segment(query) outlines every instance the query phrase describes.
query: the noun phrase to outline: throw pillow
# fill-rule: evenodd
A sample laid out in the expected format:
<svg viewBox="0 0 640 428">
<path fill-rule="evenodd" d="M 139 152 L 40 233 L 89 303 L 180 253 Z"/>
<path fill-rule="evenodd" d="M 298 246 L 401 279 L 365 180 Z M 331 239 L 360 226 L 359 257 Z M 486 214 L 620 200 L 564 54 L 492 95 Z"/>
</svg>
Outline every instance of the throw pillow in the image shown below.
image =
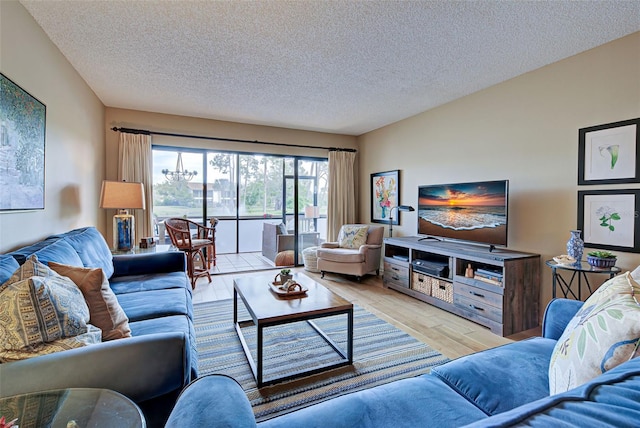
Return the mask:
<svg viewBox="0 0 640 428">
<path fill-rule="evenodd" d="M 106 276 L 101 268 L 83 268 L 61 264 L 49 261 L 49 267 L 60 275 L 71 279 L 81 291 L 89 308 L 90 316 L 90 324 L 102 329 L 102 340 L 105 341 L 127 337 L 131 337 L 131 331 L 128 322 L 128 318 L 110 287 Z"/>
<path fill-rule="evenodd" d="M 281 235 L 287 235 L 288 233 L 286 225 L 284 223 L 280 223 L 277 228 L 278 230 L 278 234 Z"/>
<path fill-rule="evenodd" d="M 0 292 L 2 291 L 11 284 L 36 276 L 37 277 L 43 277 L 56 276 L 56 274 L 44 264 L 39 261 L 36 255 L 32 255 L 17 269 L 7 281 L 0 286 Z"/>
<path fill-rule="evenodd" d="M 357 249 L 362 245 L 366 244 L 368 230 L 369 226 L 355 225 L 343 225 L 340 231 L 340 235 L 338 239 L 340 247 L 344 248 Z"/>
<path fill-rule="evenodd" d="M 2 340 L 0 348 L 0 362 L 11 361 L 20 358 L 48 353 L 92 343 L 100 343 L 101 331 L 88 323 L 89 319 L 89 309 L 80 291 L 72 281 L 54 274 L 56 276 L 42 277 L 35 276 L 9 284 L 0 293 L 0 307 L 4 309 L 0 313 L 0 336 Z"/>
<path fill-rule="evenodd" d="M 640 356 L 638 345 L 640 341 L 640 285 L 634 281 L 629 271 L 608 280 L 588 298 L 581 309 L 568 324 L 554 348 L 549 367 L 549 380 L 550 394 L 557 394 L 581 385 L 624 362 L 630 359 Z"/>
<path fill-rule="evenodd" d="M 14 273 L 20 266 L 18 262 L 17 262 L 13 256 L 0 254 L 0 285 L 9 280 Z"/>
</svg>

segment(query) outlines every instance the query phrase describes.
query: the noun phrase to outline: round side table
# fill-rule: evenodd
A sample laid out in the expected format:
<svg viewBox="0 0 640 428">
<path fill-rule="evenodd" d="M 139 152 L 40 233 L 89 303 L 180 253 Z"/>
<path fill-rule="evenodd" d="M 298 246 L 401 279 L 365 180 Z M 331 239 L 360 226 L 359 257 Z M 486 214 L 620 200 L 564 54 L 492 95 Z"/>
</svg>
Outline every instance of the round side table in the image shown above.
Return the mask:
<svg viewBox="0 0 640 428">
<path fill-rule="evenodd" d="M 89 427 L 110 428 L 146 428 L 146 422 L 141 410 L 133 401 L 121 394 L 112 390 L 92 388 L 69 388 L 71 389 L 54 390 L 23 394 L 0 398 L 0 413 L 9 421 L 17 419 L 16 425 L 23 426 L 62 428 L 74 427 L 85 428 Z"/>
<path fill-rule="evenodd" d="M 559 264 L 552 260 L 548 260 L 544 263 L 552 269 L 552 280 L 553 282 L 552 297 L 556 299 L 556 289 L 558 284 L 565 298 L 570 295 L 575 299 L 582 300 L 581 294 L 582 284 L 584 282 L 589 290 L 589 294 L 593 293 L 587 274 L 591 274 L 608 275 L 609 279 L 621 272 L 621 269 L 617 267 L 605 268 L 596 268 L 583 261 L 571 264 Z M 572 272 L 568 282 L 560 274 L 561 271 Z M 572 287 L 575 279 L 577 282 L 577 296 Z"/>
</svg>

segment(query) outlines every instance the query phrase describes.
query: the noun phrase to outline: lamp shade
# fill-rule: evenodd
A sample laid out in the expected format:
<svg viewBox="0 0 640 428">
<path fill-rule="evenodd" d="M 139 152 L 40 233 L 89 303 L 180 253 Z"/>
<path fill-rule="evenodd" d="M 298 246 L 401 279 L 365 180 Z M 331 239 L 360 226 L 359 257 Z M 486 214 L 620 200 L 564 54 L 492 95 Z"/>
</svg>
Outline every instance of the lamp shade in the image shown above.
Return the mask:
<svg viewBox="0 0 640 428">
<path fill-rule="evenodd" d="M 103 180 L 100 201 L 100 207 L 108 209 L 145 209 L 145 194 L 143 184 L 136 182 L 113 181 Z"/>
<path fill-rule="evenodd" d="M 319 206 L 306 206 L 305 209 L 305 218 L 310 219 L 319 218 L 319 214 L 320 208 Z"/>
</svg>

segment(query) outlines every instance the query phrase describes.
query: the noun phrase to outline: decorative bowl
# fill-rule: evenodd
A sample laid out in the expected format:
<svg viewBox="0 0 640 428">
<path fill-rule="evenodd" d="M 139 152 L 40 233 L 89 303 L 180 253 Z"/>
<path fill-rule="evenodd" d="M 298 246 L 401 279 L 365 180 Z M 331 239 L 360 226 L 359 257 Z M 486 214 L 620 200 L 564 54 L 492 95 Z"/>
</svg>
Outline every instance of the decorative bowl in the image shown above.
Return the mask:
<svg viewBox="0 0 640 428">
<path fill-rule="evenodd" d="M 553 260 L 559 265 L 570 265 L 576 263 L 576 259 L 570 256 L 566 255 L 561 255 L 559 256 L 553 257 Z"/>
<path fill-rule="evenodd" d="M 614 258 L 616 257 L 608 258 L 601 258 L 593 256 L 587 256 L 587 263 L 593 267 L 602 269 L 614 267 L 618 258 Z"/>
</svg>

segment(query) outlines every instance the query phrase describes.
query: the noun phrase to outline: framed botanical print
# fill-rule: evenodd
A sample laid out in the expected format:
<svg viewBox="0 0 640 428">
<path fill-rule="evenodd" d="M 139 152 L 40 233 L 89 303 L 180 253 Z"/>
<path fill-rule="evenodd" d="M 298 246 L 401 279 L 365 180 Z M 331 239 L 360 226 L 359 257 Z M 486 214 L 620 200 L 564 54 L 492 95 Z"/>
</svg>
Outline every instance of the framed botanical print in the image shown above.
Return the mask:
<svg viewBox="0 0 640 428">
<path fill-rule="evenodd" d="M 584 244 L 588 247 L 599 248 L 613 251 L 640 252 L 640 218 L 638 214 L 640 210 L 640 190 L 600 190 L 596 191 L 578 191 L 578 229 L 583 230 Z"/>
<path fill-rule="evenodd" d="M 399 170 L 390 171 L 371 174 L 371 221 L 377 223 L 382 223 L 389 224 L 391 212 L 392 208 L 397 206 L 400 199 L 399 182 Z M 399 225 L 398 215 L 393 220 L 393 225 Z"/>
<path fill-rule="evenodd" d="M 579 130 L 579 148 L 578 185 L 599 184 L 634 183 L 640 182 L 640 118 L 584 128 Z"/>
</svg>

